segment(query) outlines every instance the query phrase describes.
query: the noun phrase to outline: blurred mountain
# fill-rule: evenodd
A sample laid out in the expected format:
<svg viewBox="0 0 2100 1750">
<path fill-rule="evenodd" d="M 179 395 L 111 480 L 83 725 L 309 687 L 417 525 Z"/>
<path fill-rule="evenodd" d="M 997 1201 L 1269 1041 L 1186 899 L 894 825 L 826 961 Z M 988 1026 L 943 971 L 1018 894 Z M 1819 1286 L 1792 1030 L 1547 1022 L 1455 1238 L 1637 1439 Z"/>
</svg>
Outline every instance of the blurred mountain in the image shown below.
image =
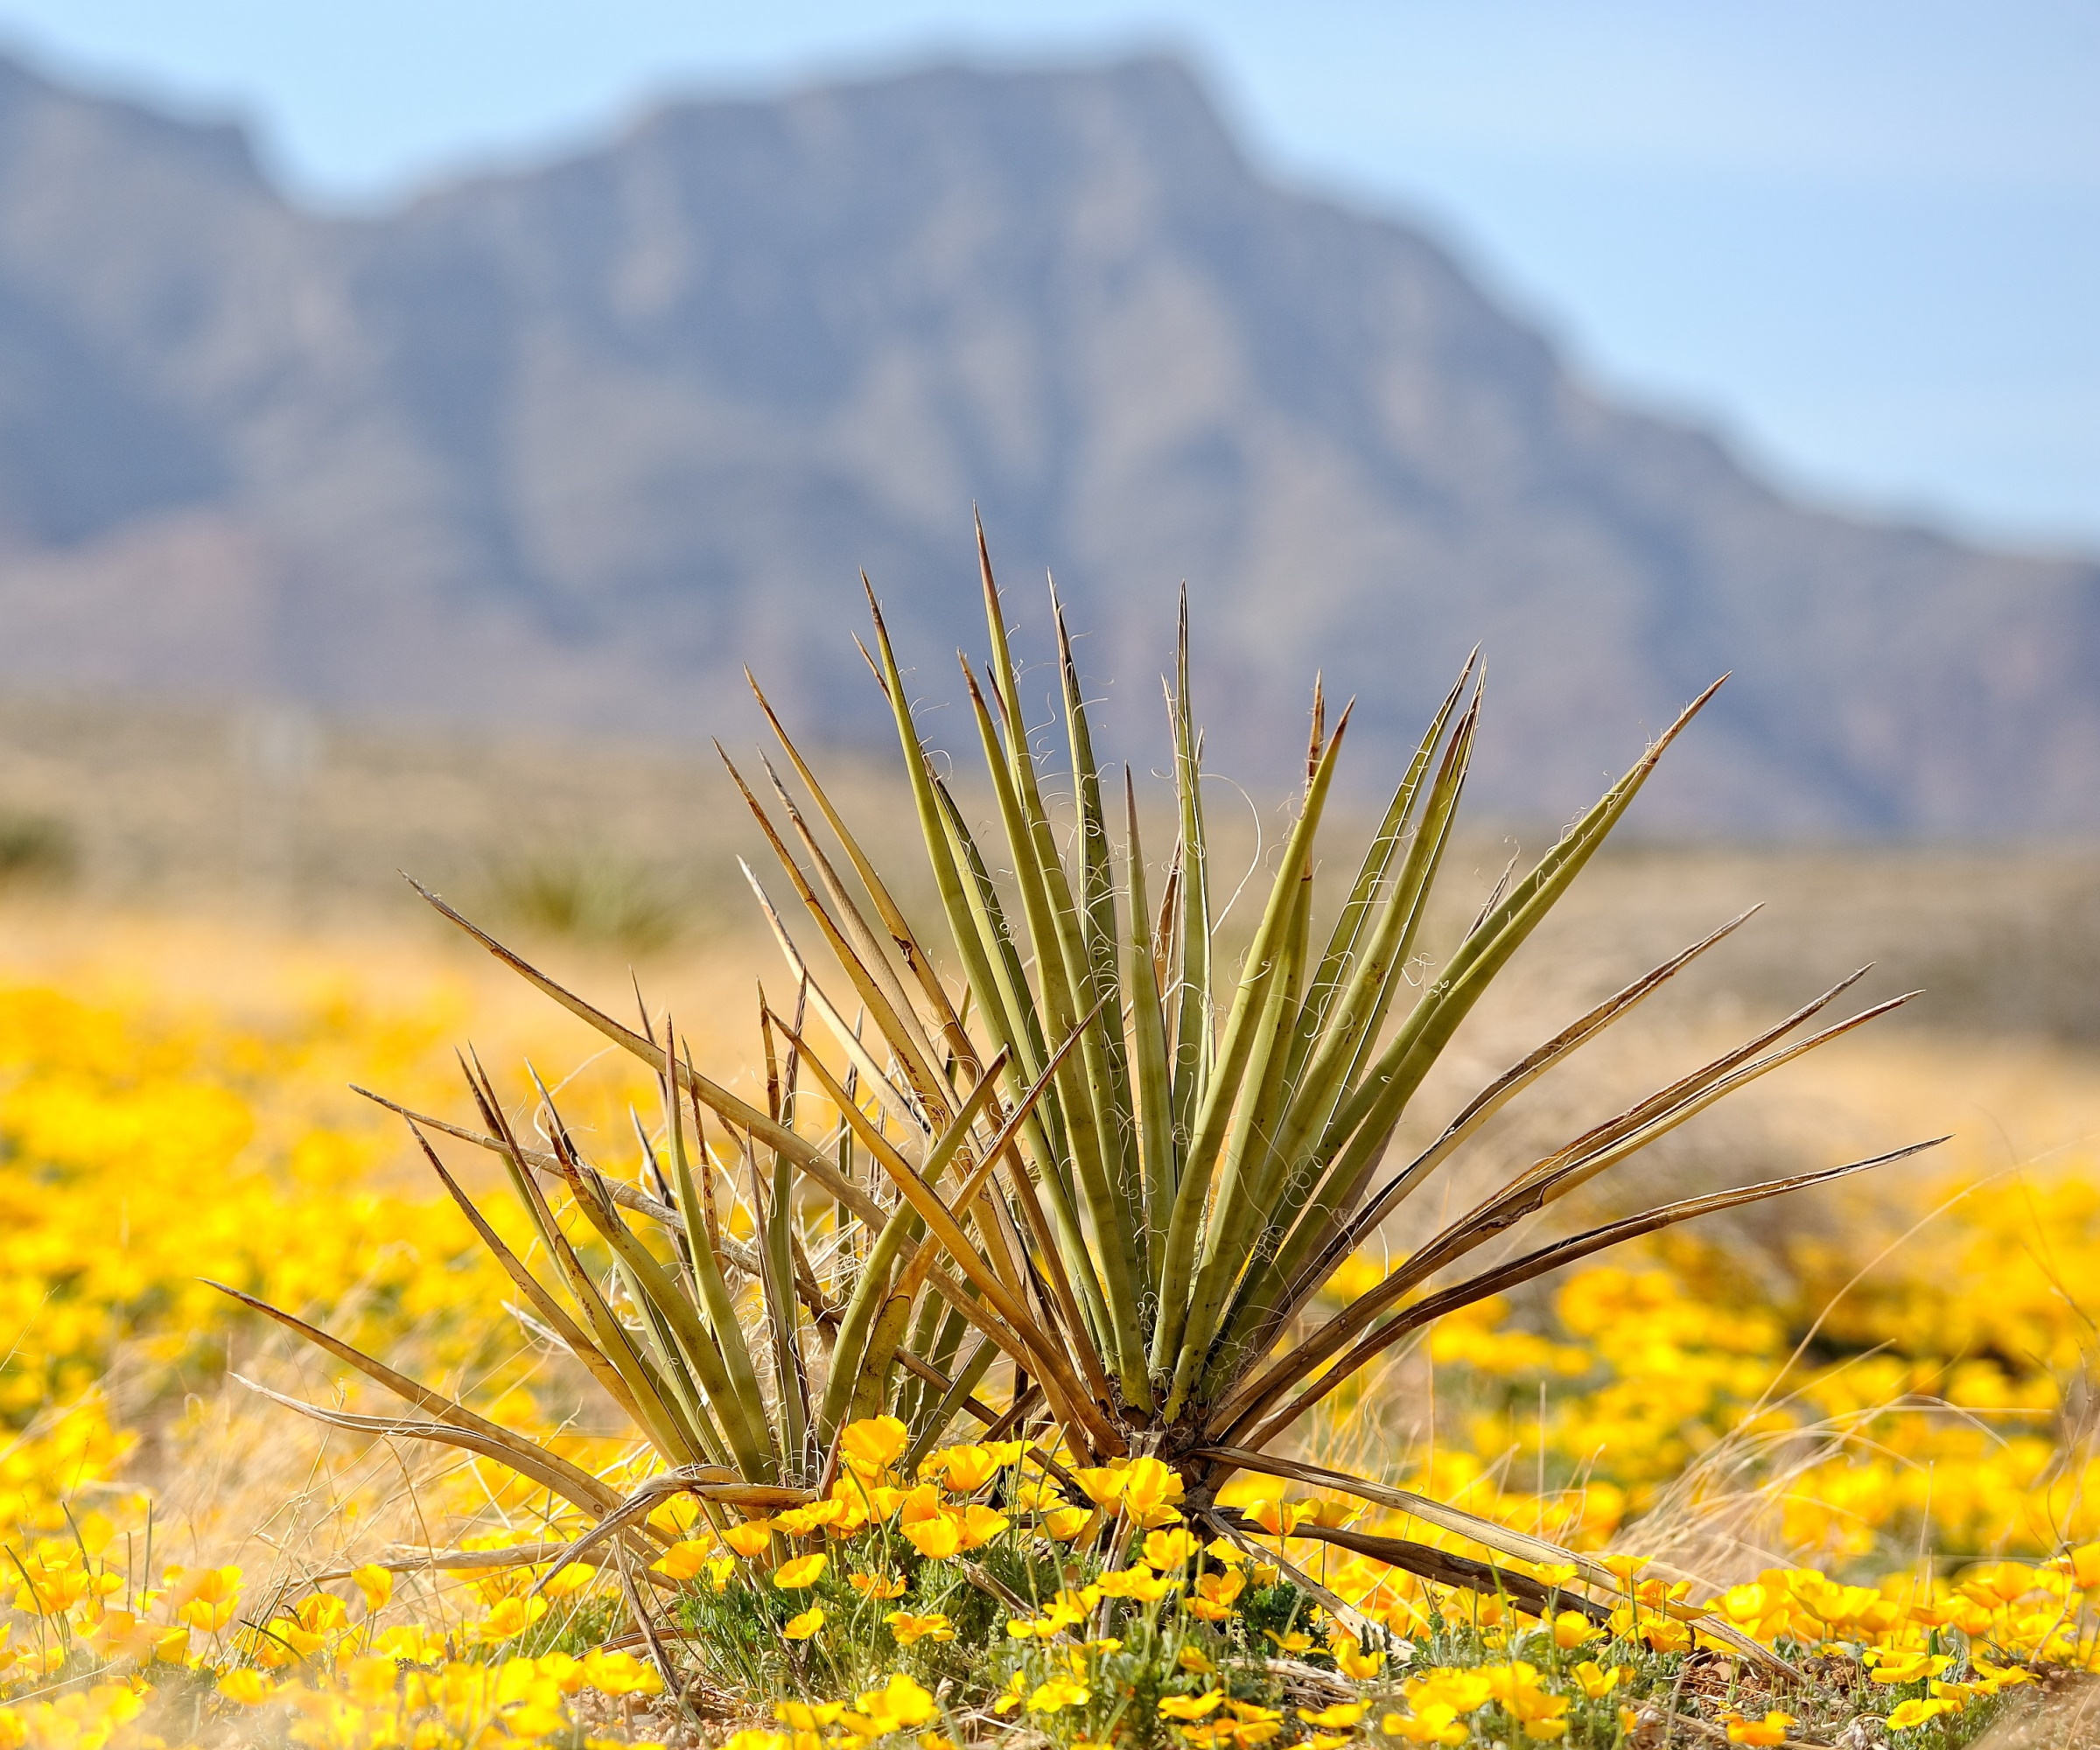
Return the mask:
<svg viewBox="0 0 2100 1750">
<path fill-rule="evenodd" d="M 1354 692 L 1365 781 L 1395 764 L 1470 646 L 1485 644 L 1492 680 L 1477 793 L 1505 815 L 1566 814 L 1705 681 L 1735 676 L 1642 811 L 1650 827 L 1956 835 L 2070 831 L 2100 825 L 2100 564 L 2006 555 L 1790 502 L 1702 431 L 1611 405 L 1416 229 L 1275 184 L 1250 167 L 1183 68 L 1148 59 L 1077 71 L 991 72 L 955 66 L 759 101 L 672 103 L 595 150 L 444 188 L 373 217 L 308 213 L 272 187 L 241 134 L 66 89 L 0 61 L 0 675 L 10 684 L 303 700 L 325 709 L 690 735 L 746 730 L 743 661 L 822 736 L 869 732 L 879 704 L 852 644 L 867 568 L 929 701 L 955 696 L 954 644 L 979 645 L 968 514 L 979 503 L 1018 620 L 1040 635 L 1042 572 L 1054 568 L 1120 745 L 1152 752 L 1176 585 L 1190 584 L 1212 766 L 1263 788 L 1288 779 L 1316 663 L 1333 695 Z M 959 746 L 968 721 L 948 711 L 926 724 Z"/>
</svg>

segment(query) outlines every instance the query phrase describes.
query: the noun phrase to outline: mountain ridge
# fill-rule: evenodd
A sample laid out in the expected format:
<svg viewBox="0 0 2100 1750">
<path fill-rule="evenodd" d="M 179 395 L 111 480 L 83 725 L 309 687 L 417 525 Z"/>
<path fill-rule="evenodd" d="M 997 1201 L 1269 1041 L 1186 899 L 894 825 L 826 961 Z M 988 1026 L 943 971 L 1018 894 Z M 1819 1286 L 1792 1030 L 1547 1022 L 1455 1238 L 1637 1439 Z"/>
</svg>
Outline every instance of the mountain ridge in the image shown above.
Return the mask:
<svg viewBox="0 0 2100 1750">
<path fill-rule="evenodd" d="M 1214 766 L 1257 785 L 1284 781 L 1314 668 L 1355 694 L 1365 774 L 1393 766 L 1468 647 L 1484 642 L 1494 678 L 1475 787 L 1498 812 L 1565 815 L 1716 674 L 1736 675 L 1657 778 L 1644 816 L 1664 828 L 1934 835 L 2080 832 L 2100 823 L 2100 564 L 1989 553 L 1944 536 L 1794 505 L 1698 428 L 1612 405 L 1418 230 L 1264 178 L 1179 63 L 1161 58 L 997 73 L 959 63 L 765 97 L 668 102 L 592 148 L 456 180 L 354 219 L 304 211 L 274 188 L 238 128 L 188 124 L 0 65 L 0 674 L 23 682 L 287 696 L 332 710 L 414 711 L 680 736 L 747 730 L 741 662 L 819 734 L 872 733 L 878 706 L 850 640 L 868 569 L 928 700 L 956 696 L 944 652 L 976 614 L 969 508 L 979 504 L 1031 653 L 1047 655 L 1032 577 L 1054 569 L 1119 746 L 1158 747 L 1155 686 L 1180 580 L 1189 581 Z"/>
</svg>

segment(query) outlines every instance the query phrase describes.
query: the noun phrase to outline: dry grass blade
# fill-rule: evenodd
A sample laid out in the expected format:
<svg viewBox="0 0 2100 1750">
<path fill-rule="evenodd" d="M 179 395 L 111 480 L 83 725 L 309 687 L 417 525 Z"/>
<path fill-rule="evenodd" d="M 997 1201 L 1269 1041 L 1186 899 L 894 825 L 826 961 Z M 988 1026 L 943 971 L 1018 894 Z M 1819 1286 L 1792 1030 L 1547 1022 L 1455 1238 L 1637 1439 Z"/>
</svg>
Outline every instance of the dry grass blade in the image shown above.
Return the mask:
<svg viewBox="0 0 2100 1750">
<path fill-rule="evenodd" d="M 406 1555 L 391 1554 L 368 1564 L 397 1574 L 429 1568 L 452 1572 L 492 1572 L 538 1565 L 570 1547 L 567 1543 L 545 1542 L 512 1545 L 491 1550 L 434 1549 L 416 1550 Z M 358 1570 L 354 1566 L 314 1572 L 304 1577 L 307 1584 L 317 1586 L 353 1579 Z"/>
<path fill-rule="evenodd" d="M 1314 1600 L 1361 1642 L 1369 1637 L 1372 1627 L 1363 1614 L 1279 1550 L 1270 1549 L 1256 1542 L 1252 1533 L 1258 1530 L 1236 1511 L 1211 1507 L 1201 1511 L 1199 1521 L 1251 1558 L 1273 1565 L 1288 1581 Z"/>
<path fill-rule="evenodd" d="M 229 1376 L 249 1390 L 309 1418 L 339 1429 L 380 1437 L 407 1438 L 454 1447 L 497 1461 L 544 1486 L 587 1513 L 606 1512 L 608 1504 L 617 1505 L 618 1496 L 598 1481 L 550 1454 L 520 1451 L 518 1438 L 498 1429 L 492 1434 L 472 1426 L 434 1421 L 411 1421 L 342 1411 L 316 1405 L 276 1390 L 236 1373 Z"/>
<path fill-rule="evenodd" d="M 500 1156 L 513 1152 L 535 1172 L 557 1181 L 564 1181 L 560 1166 L 551 1153 L 518 1146 L 488 1132 L 472 1130 L 399 1103 L 354 1082 L 349 1090 L 396 1114 L 423 1131 L 438 1133 Z M 605 1192 L 624 1207 L 668 1226 L 679 1219 L 670 1205 L 620 1180 L 605 1180 Z"/>
<path fill-rule="evenodd" d="M 1943 1136 L 1839 1166 L 1669 1204 L 1550 1244 L 1406 1307 L 1390 1321 L 1360 1340 L 1290 1404 L 1250 1430 L 1247 1425 L 1263 1406 L 1257 1402 L 1225 1434 L 1222 1443 L 1259 1449 L 1391 1343 L 1438 1318 L 1584 1257 L 1688 1220 L 1826 1184 L 1908 1158 L 1950 1140 Z"/>
<path fill-rule="evenodd" d="M 909 1025 L 891 993 L 896 981 L 880 976 L 862 958 L 824 905 L 738 769 L 718 743 L 715 747 L 807 910 L 882 1035 L 895 1051 L 914 1095 L 941 1124 L 949 1116 L 945 1089 L 928 1058 L 916 1028 Z"/>
<path fill-rule="evenodd" d="M 728 1123 L 792 1158 L 800 1168 L 819 1175 L 829 1173 L 842 1189 L 827 1181 L 825 1188 L 849 1203 L 858 1199 L 864 1207 L 855 1210 L 864 1216 L 873 1206 L 830 1169 L 816 1147 L 682 1061 L 673 1063 L 655 1042 L 620 1023 L 536 969 L 429 890 L 404 876 L 433 908 L 474 939 L 500 961 L 578 1018 L 635 1055 L 658 1073 L 675 1073 L 680 1084 Z"/>
<path fill-rule="evenodd" d="M 572 1543 L 555 1547 L 548 1572 L 535 1582 L 532 1591 L 536 1595 L 564 1568 L 585 1560 L 602 1545 L 645 1518 L 672 1496 L 686 1493 L 699 1500 L 727 1505 L 759 1516 L 805 1505 L 819 1497 L 815 1490 L 788 1487 L 752 1485 L 724 1469 L 703 1467 L 696 1470 L 662 1473 L 652 1477 Z"/>
<path fill-rule="evenodd" d="M 587 1370 L 620 1408 L 639 1422 L 641 1410 L 618 1370 L 500 1236 L 447 1170 L 414 1120 L 407 1121 L 430 1167 L 481 1239 L 553 1335 Z"/>
<path fill-rule="evenodd" d="M 344 1362 L 432 1416 L 443 1426 L 486 1444 L 487 1453 L 517 1467 L 534 1466 L 530 1473 L 589 1511 L 598 1512 L 619 1498 L 588 1472 L 471 1410 L 446 1395 L 425 1386 L 317 1326 L 242 1291 L 209 1278 L 199 1278 L 211 1287 L 268 1318 Z M 258 1385 L 255 1389 L 276 1398 L 278 1395 Z"/>
<path fill-rule="evenodd" d="M 1575 1610 L 1598 1623 L 1609 1622 L 1610 1608 L 1572 1592 L 1548 1587 L 1530 1577 L 1414 1541 L 1306 1524 L 1292 1534 L 1368 1557 L 1439 1584 L 1504 1597 L 1529 1614 L 1550 1617 L 1557 1607 Z M 1208 1516 L 1222 1526 L 1245 1529 L 1249 1523 L 1238 1516 L 1214 1507 Z"/>
<path fill-rule="evenodd" d="M 922 1139 L 936 1127 L 928 1110 L 913 1095 L 897 1087 L 862 1040 L 861 1031 L 849 1021 L 813 976 L 779 913 L 753 872 L 738 858 L 742 871 L 794 979 L 798 993 L 805 993 L 859 1074 L 860 1084 L 869 1088 L 892 1117 L 910 1133 Z"/>
<path fill-rule="evenodd" d="M 1582 1580 L 1609 1593 L 1621 1589 L 1617 1576 L 1594 1558 L 1419 1494 L 1333 1470 L 1240 1447 L 1219 1446 L 1198 1449 L 1192 1456 L 1313 1486 L 1337 1488 L 1363 1500 L 1403 1512 L 1508 1557 L 1542 1565 L 1565 1565 Z M 1758 1663 L 1800 1681 L 1802 1675 L 1795 1667 L 1725 1620 L 1710 1620 L 1704 1612 L 1674 1600 L 1664 1600 L 1660 1607 L 1677 1620 L 1700 1622 L 1702 1630 Z M 1360 1541 L 1348 1544 L 1319 1528 L 1300 1527 L 1297 1535 L 1322 1538 L 1379 1559 L 1388 1558 L 1364 1545 L 1364 1534 L 1348 1534 Z M 1499 1587 L 1498 1572 L 1483 1564 L 1473 1564 L 1486 1571 L 1475 1576 Z M 1471 1586 L 1472 1578 L 1446 1581 Z M 1415 1551 L 1431 1547 L 1411 1544 Z M 1570 1600 L 1579 1607 L 1587 1600 Z"/>
<path fill-rule="evenodd" d="M 1191 1456 L 1217 1461 L 1222 1468 L 1208 1480 L 1213 1488 L 1234 1470 L 1245 1469 L 1312 1486 L 1339 1488 L 1369 1502 L 1409 1514 L 1440 1529 L 1487 1544 L 1502 1554 L 1538 1564 L 1570 1564 L 1586 1582 L 1611 1588 L 1617 1584 L 1610 1572 L 1594 1560 L 1541 1538 L 1514 1530 L 1420 1494 L 1330 1469 L 1241 1447 L 1209 1446 L 1197 1449 Z"/>
</svg>

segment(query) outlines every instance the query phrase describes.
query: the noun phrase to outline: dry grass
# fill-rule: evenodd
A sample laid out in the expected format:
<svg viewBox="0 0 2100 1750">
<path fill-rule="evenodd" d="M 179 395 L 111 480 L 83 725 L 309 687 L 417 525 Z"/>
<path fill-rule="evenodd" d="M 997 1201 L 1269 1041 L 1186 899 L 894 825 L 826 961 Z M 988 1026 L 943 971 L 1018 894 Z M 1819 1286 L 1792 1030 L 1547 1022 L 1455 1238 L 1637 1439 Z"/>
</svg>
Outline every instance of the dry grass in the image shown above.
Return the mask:
<svg viewBox="0 0 2100 1750">
<path fill-rule="evenodd" d="M 396 872 L 404 868 L 463 901 L 487 905 L 531 871 L 599 872 L 682 910 L 681 941 L 750 934 L 750 908 L 733 864 L 756 841 L 712 753 L 700 746 L 477 735 L 440 724 L 381 728 L 295 713 L 15 696 L 0 702 L 0 819 L 39 822 L 40 841 L 64 844 L 73 888 L 99 904 L 276 918 L 304 928 L 374 914 L 391 926 L 404 915 Z M 1626 840 L 1609 847 L 1550 920 L 1529 957 L 1569 990 L 1596 990 L 1636 962 L 1649 964 L 1747 904 L 1767 908 L 1754 928 L 1679 983 L 1712 1011 L 1793 1000 L 1837 971 L 1878 962 L 1863 998 L 1922 984 L 1933 994 L 1893 1026 L 1986 1038 L 2100 1039 L 2100 849 L 2087 846 L 1940 848 L 1678 846 L 1641 841 L 1637 808 Z M 921 860 L 892 757 L 824 754 L 877 862 L 911 875 Z M 1220 793 L 1213 806 L 1220 868 L 1250 861 L 1264 831 L 1273 855 L 1280 812 Z M 1556 825 L 1475 836 L 1453 856 L 1483 891 L 1519 844 L 1536 853 Z"/>
</svg>

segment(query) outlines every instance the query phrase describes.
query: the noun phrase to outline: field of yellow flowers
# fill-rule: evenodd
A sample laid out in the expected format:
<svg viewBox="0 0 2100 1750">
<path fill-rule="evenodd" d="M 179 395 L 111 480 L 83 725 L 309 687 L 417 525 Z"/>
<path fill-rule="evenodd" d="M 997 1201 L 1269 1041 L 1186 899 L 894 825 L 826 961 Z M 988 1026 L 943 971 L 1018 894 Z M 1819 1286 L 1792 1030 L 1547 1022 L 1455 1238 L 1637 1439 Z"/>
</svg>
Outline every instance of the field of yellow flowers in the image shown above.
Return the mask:
<svg viewBox="0 0 2100 1750">
<path fill-rule="evenodd" d="M 858 1424 L 845 1469 L 822 1501 L 729 1526 L 668 1506 L 648 1526 L 662 1555 L 647 1573 L 546 1560 L 579 1527 L 503 1471 L 302 1422 L 242 1382 L 384 1413 L 331 1368 L 270 1337 L 206 1278 L 290 1307 L 614 1474 L 634 1458 L 508 1300 L 514 1291 L 452 1205 L 416 1176 L 397 1124 L 347 1083 L 441 1112 L 457 1104 L 452 1048 L 471 1037 L 491 1065 L 532 1060 L 610 1156 L 645 1088 L 578 1028 L 432 934 L 283 935 L 256 926 L 12 909 L 0 951 L 0 1748 L 271 1741 L 332 1747 L 717 1741 L 744 1750 L 957 1741 L 1018 1725 L 1060 1746 L 1396 1743 L 1829 1743 L 1858 1719 L 1898 1746 L 1961 1744 L 2038 1677 L 2100 1667 L 2100 1463 L 2090 1443 L 2100 1276 L 2100 1172 L 2079 1140 L 2100 1129 L 2100 1086 L 2070 1060 L 1898 1039 L 1817 1071 L 1816 1096 L 1962 1137 L 1897 1196 L 1872 1188 L 1753 1259 L 1697 1234 L 1555 1280 L 1541 1299 L 1472 1310 L 1336 1403 L 1302 1456 L 1357 1467 L 1602 1558 L 1617 1587 L 1578 1592 L 1573 1570 L 1536 1573 L 1557 1609 L 1448 1592 L 1290 1534 L 1308 1522 L 1460 1544 L 1396 1513 L 1245 1474 L 1226 1493 L 1246 1536 L 1201 1544 L 1179 1525 L 1172 1474 L 1144 1457 L 1087 1473 L 1012 1442 L 948 1449 L 905 1476 L 898 1424 Z M 742 1037 L 750 988 L 731 968 L 667 968 L 687 1032 Z M 661 1592 L 701 1658 L 684 1698 L 666 1695 L 654 1648 L 629 1633 L 625 1589 Z M 1775 1651 L 1767 1664 L 1718 1657 L 1720 1623 Z M 1989 1116 L 1993 1102 L 2025 1115 L 2016 1144 Z"/>
</svg>

